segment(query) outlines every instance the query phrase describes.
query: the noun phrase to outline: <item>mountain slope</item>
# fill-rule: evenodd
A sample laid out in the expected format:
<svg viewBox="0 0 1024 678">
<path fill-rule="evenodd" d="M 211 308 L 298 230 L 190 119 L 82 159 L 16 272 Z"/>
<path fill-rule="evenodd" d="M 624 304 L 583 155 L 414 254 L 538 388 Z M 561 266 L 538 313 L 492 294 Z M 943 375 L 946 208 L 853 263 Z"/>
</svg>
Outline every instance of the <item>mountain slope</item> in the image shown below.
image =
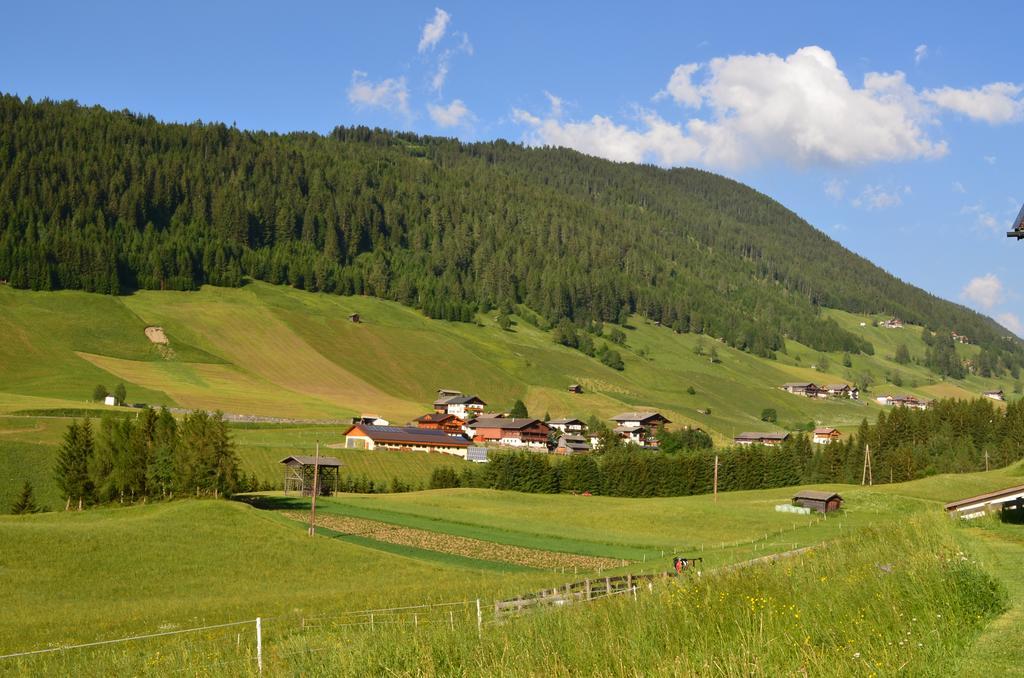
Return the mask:
<svg viewBox="0 0 1024 678">
<path fill-rule="evenodd" d="M 848 251 L 774 201 L 737 183 L 706 172 L 611 163 L 561 149 L 528 149 L 501 141 L 477 144 L 358 128 L 336 130 L 330 135 L 245 132 L 214 124 L 172 125 L 139 116 L 64 103 L 34 103 L 0 96 L 0 277 L 17 287 L 118 292 L 136 289 L 193 289 L 204 283 L 240 285 L 244 276 L 311 290 L 374 295 L 423 309 L 431 317 L 466 321 L 479 311 L 524 304 L 552 324 L 560 320 L 622 322 L 633 312 L 683 331 L 703 332 L 763 356 L 782 350 L 786 336 L 818 349 L 871 353 L 873 346 L 821 315 L 822 305 L 860 313 L 894 314 L 939 331 L 966 333 L 992 354 L 990 362 L 1006 369 L 1022 362 L 1020 346 L 990 319 L 905 284 Z"/>
<path fill-rule="evenodd" d="M 821 401 L 788 394 L 777 387 L 787 381 L 870 381 L 873 393 L 915 393 L 925 397 L 951 396 L 976 397 L 984 390 L 1002 388 L 1012 395 L 1013 381 L 971 377 L 943 382 L 921 364 L 897 365 L 889 350 L 854 356 L 845 368 L 841 351 L 824 354 L 791 340 L 776 360 L 761 358 L 694 334 L 679 334 L 633 315 L 620 348 L 626 368 L 621 372 L 553 341 L 551 335 L 514 316 L 510 331 L 501 330 L 492 316 L 477 316 L 477 324 L 434 320 L 402 305 L 364 296 L 341 297 L 255 282 L 240 288 L 205 287 L 198 292 L 144 291 L 118 298 L 75 291 L 40 293 L 0 287 L 0 377 L 0 411 L 82 406 L 98 382 L 111 389 L 123 380 L 130 401 L 224 410 L 232 413 L 295 418 L 338 419 L 369 411 L 401 423 L 426 412 L 440 387 L 480 394 L 493 410 L 508 410 L 516 399 L 524 399 L 532 415 L 607 417 L 622 411 L 649 408 L 661 410 L 677 424 L 704 427 L 721 442 L 742 431 L 777 428 L 760 420 L 762 409 L 776 409 L 782 429 L 812 421 L 851 430 L 865 417 L 874 420 L 879 407 L 867 396 L 860 402 Z M 884 346 L 904 342 L 915 362 L 926 349 L 918 329 L 886 330 L 871 326 L 867 317 L 826 310 L 825 314 L 859 338 Z M 173 354 L 159 352 L 146 338 L 144 328 L 154 325 L 164 328 Z M 978 357 L 978 346 L 961 346 L 965 358 Z M 582 396 L 567 392 L 570 383 L 584 384 Z M 346 318 L 357 311 L 364 321 L 356 325 Z M 721 362 L 708 360 L 713 347 Z"/>
</svg>

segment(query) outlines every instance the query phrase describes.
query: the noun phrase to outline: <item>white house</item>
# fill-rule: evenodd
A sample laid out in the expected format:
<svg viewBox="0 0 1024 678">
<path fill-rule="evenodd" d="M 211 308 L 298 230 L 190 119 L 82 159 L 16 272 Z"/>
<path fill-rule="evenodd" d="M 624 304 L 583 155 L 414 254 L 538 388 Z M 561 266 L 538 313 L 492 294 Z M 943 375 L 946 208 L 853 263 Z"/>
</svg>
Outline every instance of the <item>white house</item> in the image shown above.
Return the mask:
<svg viewBox="0 0 1024 678">
<path fill-rule="evenodd" d="M 560 419 L 553 419 L 547 422 L 548 426 L 564 433 L 580 434 L 586 431 L 587 427 L 586 423 L 581 420 L 573 418 L 562 418 Z"/>
<path fill-rule="evenodd" d="M 461 419 L 466 420 L 473 416 L 482 413 L 486 404 L 483 400 L 476 396 L 468 395 L 455 395 L 440 398 L 434 402 L 434 408 L 435 412 L 455 415 Z"/>
<path fill-rule="evenodd" d="M 1005 396 L 1003 390 L 997 390 L 995 391 L 986 391 L 983 395 L 988 398 L 993 400 L 1000 401 L 1005 401 Z"/>
<path fill-rule="evenodd" d="M 815 444 L 828 444 L 840 440 L 841 434 L 837 429 L 830 427 L 820 427 L 814 429 L 813 433 L 812 442 Z"/>
<path fill-rule="evenodd" d="M 115 396 L 109 395 L 104 398 L 104 404 L 107 406 L 116 406 L 119 404 Z"/>
</svg>

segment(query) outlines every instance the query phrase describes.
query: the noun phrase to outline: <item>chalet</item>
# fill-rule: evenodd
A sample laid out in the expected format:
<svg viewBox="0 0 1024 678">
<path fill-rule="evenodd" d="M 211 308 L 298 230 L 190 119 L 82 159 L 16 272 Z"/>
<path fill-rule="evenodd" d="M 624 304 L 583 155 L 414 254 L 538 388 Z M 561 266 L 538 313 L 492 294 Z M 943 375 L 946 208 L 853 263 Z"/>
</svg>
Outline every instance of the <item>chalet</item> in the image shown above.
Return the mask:
<svg viewBox="0 0 1024 678">
<path fill-rule="evenodd" d="M 434 412 L 423 415 L 415 420 L 417 428 L 427 430 L 439 430 L 449 435 L 462 436 L 463 434 L 466 421 L 452 414 Z"/>
<path fill-rule="evenodd" d="M 468 395 L 456 395 L 439 398 L 432 404 L 436 413 L 443 413 L 452 414 L 464 420 L 475 414 L 481 413 L 486 405 L 484 401 L 476 396 Z"/>
<path fill-rule="evenodd" d="M 859 391 L 856 387 L 845 384 L 831 384 L 823 386 L 823 389 L 829 397 L 851 399 L 859 399 Z"/>
<path fill-rule="evenodd" d="M 647 431 L 644 427 L 635 425 L 621 425 L 612 429 L 617 436 L 626 441 L 634 444 L 642 446 L 646 445 L 649 441 L 656 444 L 656 441 L 651 440 Z"/>
<path fill-rule="evenodd" d="M 999 401 L 1005 401 L 1005 396 L 1003 390 L 997 390 L 995 391 L 987 391 L 983 393 L 984 397 L 994 400 Z"/>
<path fill-rule="evenodd" d="M 880 323 L 880 326 L 887 329 L 899 329 L 903 328 L 903 321 L 897 318 L 893 317 Z"/>
<path fill-rule="evenodd" d="M 491 443 L 503 446 L 516 447 L 547 448 L 548 436 L 551 429 L 547 424 L 539 420 L 530 418 L 504 418 L 478 419 L 473 424 L 473 440 L 477 443 Z"/>
<path fill-rule="evenodd" d="M 791 382 L 783 385 L 782 389 L 792 394 L 805 396 L 808 397 L 818 397 L 822 394 L 822 390 L 815 384 L 808 382 Z"/>
<path fill-rule="evenodd" d="M 639 445 L 655 446 L 659 445 L 657 439 L 653 437 L 653 433 L 659 428 L 670 423 L 668 419 L 659 413 L 650 411 L 640 412 L 623 412 L 610 419 L 618 424 L 613 430 L 620 438 Z"/>
<path fill-rule="evenodd" d="M 439 430 L 428 430 L 412 427 L 376 426 L 364 424 L 354 424 L 344 432 L 345 440 L 344 448 L 351 449 L 441 452 L 465 458 L 467 449 L 470 443 L 467 439 L 451 436 Z"/>
<path fill-rule="evenodd" d="M 968 336 L 959 334 L 953 330 L 951 333 L 951 337 L 953 341 L 962 344 L 970 344 L 970 340 Z"/>
<path fill-rule="evenodd" d="M 820 512 L 825 513 L 837 510 L 841 507 L 843 500 L 841 496 L 837 493 L 825 491 L 808 490 L 804 490 L 797 493 L 792 499 L 793 504 L 799 506 Z"/>
<path fill-rule="evenodd" d="M 566 433 L 577 434 L 583 434 L 587 429 L 587 424 L 581 420 L 573 418 L 551 419 L 547 423 L 550 428 Z"/>
<path fill-rule="evenodd" d="M 945 504 L 945 510 L 952 516 L 957 516 L 963 519 L 971 519 L 983 516 L 990 511 L 998 512 L 1010 510 L 1017 511 L 1024 511 L 1024 485 L 1013 487 L 970 497 Z"/>
<path fill-rule="evenodd" d="M 789 439 L 790 435 L 787 433 L 763 432 L 744 432 L 734 437 L 734 443 L 738 445 L 749 445 L 758 444 L 770 446 L 775 446 L 780 444 Z"/>
<path fill-rule="evenodd" d="M 440 399 L 463 395 L 461 391 L 450 389 L 442 389 L 437 389 L 437 398 Z"/>
<path fill-rule="evenodd" d="M 930 405 L 931 401 L 922 400 L 914 396 L 908 395 L 893 396 L 889 395 L 877 396 L 875 401 L 882 405 L 891 406 L 907 407 L 913 409 L 926 410 Z"/>
<path fill-rule="evenodd" d="M 353 313 L 348 316 L 348 318 L 352 323 L 356 323 L 357 324 L 361 322 L 361 318 L 359 314 L 357 313 Z"/>
<path fill-rule="evenodd" d="M 590 452 L 591 446 L 586 437 L 579 435 L 564 434 L 558 438 L 555 450 L 556 454 L 576 454 Z"/>
<path fill-rule="evenodd" d="M 365 424 L 377 426 L 389 426 L 390 422 L 387 420 L 373 414 L 364 414 L 357 417 L 353 417 L 351 421 L 352 424 Z"/>
<path fill-rule="evenodd" d="M 572 384 L 568 386 L 568 392 L 576 394 L 583 394 L 583 387 L 578 384 Z"/>
<path fill-rule="evenodd" d="M 821 427 L 813 429 L 812 442 L 816 444 L 829 444 L 838 441 L 841 437 L 842 434 L 836 429 L 831 427 Z"/>
</svg>

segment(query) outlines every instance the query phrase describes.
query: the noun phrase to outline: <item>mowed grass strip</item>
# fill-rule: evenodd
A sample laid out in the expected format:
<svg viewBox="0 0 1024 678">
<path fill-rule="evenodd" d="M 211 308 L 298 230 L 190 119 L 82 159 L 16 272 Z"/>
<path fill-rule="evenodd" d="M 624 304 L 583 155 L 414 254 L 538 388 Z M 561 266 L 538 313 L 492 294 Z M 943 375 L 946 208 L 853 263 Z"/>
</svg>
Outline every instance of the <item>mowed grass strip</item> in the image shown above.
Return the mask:
<svg viewBox="0 0 1024 678">
<path fill-rule="evenodd" d="M 342 533 L 361 536 L 380 541 L 479 559 L 506 562 L 539 569 L 570 569 L 584 571 L 595 571 L 623 566 L 623 561 L 613 559 L 545 551 L 489 542 L 448 534 L 397 526 L 371 520 L 328 515 L 321 515 L 317 524 Z M 309 522 L 309 513 L 285 512 L 285 516 L 297 521 Z"/>
</svg>

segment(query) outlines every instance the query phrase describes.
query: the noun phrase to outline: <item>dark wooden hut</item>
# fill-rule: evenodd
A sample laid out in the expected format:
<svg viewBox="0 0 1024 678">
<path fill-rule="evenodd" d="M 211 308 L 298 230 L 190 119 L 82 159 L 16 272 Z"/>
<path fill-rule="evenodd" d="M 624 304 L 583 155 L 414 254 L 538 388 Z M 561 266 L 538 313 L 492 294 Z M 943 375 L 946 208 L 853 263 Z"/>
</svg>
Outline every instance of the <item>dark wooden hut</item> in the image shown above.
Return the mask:
<svg viewBox="0 0 1024 678">
<path fill-rule="evenodd" d="M 322 456 L 317 460 L 315 456 L 299 455 L 293 455 L 281 460 L 281 464 L 285 466 L 283 490 L 286 496 L 290 490 L 298 492 L 304 496 L 311 496 L 314 490 L 314 475 L 317 476 L 318 495 L 327 496 L 338 490 L 341 463 L 337 458 Z M 315 474 L 315 466 L 320 467 Z"/>
<path fill-rule="evenodd" d="M 825 491 L 808 490 L 804 490 L 797 493 L 792 499 L 794 504 L 820 512 L 825 513 L 837 510 L 841 507 L 843 500 L 841 496 L 837 493 Z"/>
</svg>

